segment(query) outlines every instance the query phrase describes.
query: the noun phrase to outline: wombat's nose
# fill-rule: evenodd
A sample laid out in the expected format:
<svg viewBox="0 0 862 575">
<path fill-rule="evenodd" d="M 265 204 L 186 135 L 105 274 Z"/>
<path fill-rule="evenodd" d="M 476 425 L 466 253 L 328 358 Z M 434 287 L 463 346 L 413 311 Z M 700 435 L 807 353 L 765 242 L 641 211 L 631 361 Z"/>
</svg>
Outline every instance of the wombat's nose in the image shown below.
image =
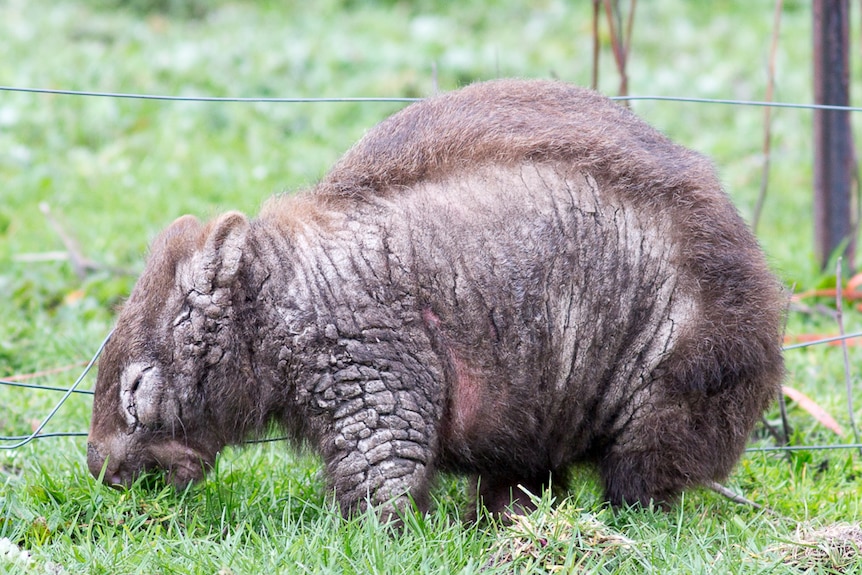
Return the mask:
<svg viewBox="0 0 862 575">
<path fill-rule="evenodd" d="M 103 482 L 109 485 L 117 485 L 122 483 L 122 479 L 118 473 L 115 465 L 110 465 L 110 460 L 108 460 L 108 466 L 106 467 L 106 458 L 101 454 L 96 446 L 92 442 L 88 442 L 87 447 L 87 462 L 89 470 L 94 477 L 98 479 L 102 476 L 102 472 L 104 467 L 104 475 Z"/>
<path fill-rule="evenodd" d="M 87 447 L 87 463 L 91 474 L 97 478 L 101 475 L 102 468 L 104 464 L 105 458 L 100 454 L 98 450 L 92 442 L 88 442 Z"/>
</svg>

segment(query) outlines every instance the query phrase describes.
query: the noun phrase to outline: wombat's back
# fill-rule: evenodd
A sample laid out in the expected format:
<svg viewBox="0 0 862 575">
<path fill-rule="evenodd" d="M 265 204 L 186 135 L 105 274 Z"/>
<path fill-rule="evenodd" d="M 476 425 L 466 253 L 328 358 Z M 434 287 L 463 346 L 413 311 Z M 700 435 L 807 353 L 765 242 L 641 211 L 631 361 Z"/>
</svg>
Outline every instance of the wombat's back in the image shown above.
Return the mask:
<svg viewBox="0 0 862 575">
<path fill-rule="evenodd" d="M 408 107 L 380 123 L 342 157 L 317 188 L 318 194 L 347 197 L 370 194 L 385 194 L 420 181 L 452 176 L 485 163 L 513 165 L 522 162 L 560 162 L 577 165 L 603 179 L 624 180 L 633 198 L 645 192 L 647 201 L 655 201 L 658 194 L 695 189 L 704 186 L 717 187 L 710 163 L 700 155 L 675 144 L 626 109 L 595 92 L 560 82 L 536 80 L 498 80 L 474 85 L 428 99 Z"/>
</svg>

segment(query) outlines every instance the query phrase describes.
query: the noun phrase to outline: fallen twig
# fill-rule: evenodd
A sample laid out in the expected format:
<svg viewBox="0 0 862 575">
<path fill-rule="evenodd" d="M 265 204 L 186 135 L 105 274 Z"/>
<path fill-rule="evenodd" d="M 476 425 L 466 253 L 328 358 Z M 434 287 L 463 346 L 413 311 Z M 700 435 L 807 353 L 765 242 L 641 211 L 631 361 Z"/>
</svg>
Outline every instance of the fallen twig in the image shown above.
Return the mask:
<svg viewBox="0 0 862 575">
<path fill-rule="evenodd" d="M 86 366 L 87 362 L 85 361 L 35 372 L 23 374 L 16 374 L 4 377 L 5 381 L 19 382 L 55 374 Z"/>
<path fill-rule="evenodd" d="M 750 500 L 745 497 L 734 492 L 725 486 L 714 481 L 707 484 L 706 487 L 718 494 L 726 498 L 735 503 L 748 506 L 760 511 L 762 511 L 778 519 L 795 523 L 795 521 L 765 506 Z"/>
<path fill-rule="evenodd" d="M 119 275 L 135 275 L 134 272 L 120 268 L 102 265 L 84 256 L 75 238 L 68 234 L 51 212 L 49 204 L 42 202 L 39 207 L 49 224 L 62 241 L 66 250 L 66 258 L 61 258 L 57 252 L 48 252 L 44 254 L 28 254 L 18 257 L 16 261 L 54 261 L 60 259 L 68 259 L 77 277 L 81 280 L 85 279 L 89 272 L 104 270 Z"/>
<path fill-rule="evenodd" d="M 49 205 L 45 202 L 39 203 L 39 208 L 54 231 L 60 238 L 64 245 L 69 256 L 69 260 L 75 273 L 81 280 L 85 279 L 88 271 L 92 271 L 98 269 L 98 265 L 84 256 L 75 238 L 68 234 L 53 215 Z"/>
<path fill-rule="evenodd" d="M 761 505 L 748 499 L 741 495 L 737 494 L 725 486 L 717 482 L 714 481 L 707 484 L 708 488 L 713 491 L 736 503 L 749 506 L 759 510 L 768 510 Z"/>
</svg>

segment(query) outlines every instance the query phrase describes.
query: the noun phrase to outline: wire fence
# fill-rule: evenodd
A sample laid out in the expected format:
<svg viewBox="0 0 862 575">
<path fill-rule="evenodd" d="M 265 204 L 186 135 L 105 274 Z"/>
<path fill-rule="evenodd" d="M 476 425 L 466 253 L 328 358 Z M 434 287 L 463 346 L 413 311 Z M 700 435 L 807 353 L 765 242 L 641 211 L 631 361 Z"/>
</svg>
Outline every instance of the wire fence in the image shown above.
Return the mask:
<svg viewBox="0 0 862 575">
<path fill-rule="evenodd" d="M 295 97 L 227 97 L 192 96 L 86 91 L 0 86 L 0 92 L 11 92 L 83 97 L 152 100 L 174 102 L 319 104 L 324 103 L 412 103 L 423 98 L 389 97 L 327 97 L 317 98 Z M 70 387 L 45 386 L 10 380 L 0 379 L 0 387 L 18 388 L 63 393 L 62 397 L 30 434 L 17 436 L 0 436 L 0 451 L 18 449 L 37 439 L 65 437 L 85 437 L 89 433 L 82 431 L 42 432 L 72 395 L 94 396 L 94 391 L 78 388 L 95 363 L 110 337 L 109 333 L 81 373 Z M 802 103 L 667 96 L 634 96 L 610 97 L 619 101 L 658 101 L 682 103 L 800 109 L 811 110 L 839 110 L 862 113 L 862 107 L 826 105 Z M 783 445 L 756 447 L 749 447 L 746 452 L 786 452 L 859 449 L 862 453 L 862 442 L 823 445 Z M 843 346 L 848 339 L 862 338 L 862 331 L 787 345 L 783 347 L 784 352 L 840 342 Z M 285 436 L 248 441 L 258 443 L 286 440 Z M 851 409 L 850 416 L 852 423 L 853 414 Z M 780 398 L 783 407 L 783 394 Z M 850 390 L 848 385 L 848 403 Z"/>
<path fill-rule="evenodd" d="M 90 97 L 169 101 L 188 102 L 261 103 L 410 103 L 422 100 L 422 98 L 402 97 L 232 97 L 186 96 L 151 94 L 67 90 L 21 87 L 0 86 L 0 91 L 13 92 Z M 618 101 L 660 101 L 684 103 L 715 104 L 725 105 L 782 108 L 814 110 L 831 110 L 855 112 L 862 112 L 862 107 L 786 102 L 686 97 L 674 96 L 628 95 L 630 96 L 611 96 L 610 99 Z"/>
<path fill-rule="evenodd" d="M 52 386 L 44 386 L 0 379 L 0 386 L 12 387 L 65 393 L 64 395 L 31 434 L 18 436 L 0 436 L 0 442 L 16 442 L 8 445 L 0 445 L 0 450 L 13 450 L 21 447 L 37 439 L 64 437 L 85 437 L 89 433 L 77 431 L 41 433 L 67 400 L 74 394 L 93 396 L 95 391 L 77 389 L 99 357 L 111 334 L 109 334 L 101 344 L 93 357 L 73 384 L 68 388 Z M 825 450 L 856 449 L 862 449 L 862 443 L 851 443 L 834 445 L 818 445 L 750 447 L 745 450 L 751 452 Z M 825 338 L 814 341 L 785 346 L 782 350 L 787 351 L 853 339 L 862 337 L 862 331 L 841 336 Z M 249 441 L 248 443 L 261 443 L 286 440 L 286 437 L 274 437 Z"/>
</svg>

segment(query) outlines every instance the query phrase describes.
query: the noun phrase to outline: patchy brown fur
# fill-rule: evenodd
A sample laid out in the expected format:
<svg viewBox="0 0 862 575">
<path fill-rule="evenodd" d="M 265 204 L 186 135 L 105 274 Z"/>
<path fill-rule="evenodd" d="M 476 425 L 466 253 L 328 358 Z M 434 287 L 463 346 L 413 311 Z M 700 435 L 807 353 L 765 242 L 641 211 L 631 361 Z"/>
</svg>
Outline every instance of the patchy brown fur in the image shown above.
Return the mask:
<svg viewBox="0 0 862 575">
<path fill-rule="evenodd" d="M 200 478 L 222 447 L 263 433 L 273 420 L 324 455 L 330 486 L 345 512 L 372 503 L 388 514 L 411 499 L 425 509 L 429 482 L 438 470 L 475 474 L 481 499 L 495 512 L 513 503 L 528 508 L 518 484 L 534 492 L 581 460 L 597 463 L 611 503 L 670 501 L 683 489 L 726 477 L 740 455 L 751 428 L 777 392 L 784 369 L 779 346 L 783 295 L 754 239 L 728 200 L 706 158 L 674 144 L 630 113 L 592 92 L 556 82 L 506 80 L 479 84 L 412 105 L 371 130 L 310 192 L 273 198 L 254 221 L 232 212 L 205 226 L 183 217 L 156 238 L 145 270 L 122 312 L 100 363 L 88 452 L 89 469 L 110 483 L 127 484 L 142 470 L 162 467 L 180 486 Z"/>
</svg>

